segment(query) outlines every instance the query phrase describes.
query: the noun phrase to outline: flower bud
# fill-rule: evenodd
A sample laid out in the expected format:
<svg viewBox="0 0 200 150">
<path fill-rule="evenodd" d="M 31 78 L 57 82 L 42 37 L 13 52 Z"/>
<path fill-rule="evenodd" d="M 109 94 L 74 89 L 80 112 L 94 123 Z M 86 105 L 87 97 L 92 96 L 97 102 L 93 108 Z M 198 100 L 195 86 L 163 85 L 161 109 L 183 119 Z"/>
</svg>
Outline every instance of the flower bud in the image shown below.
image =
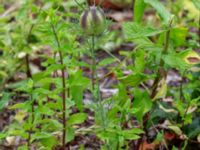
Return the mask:
<svg viewBox="0 0 200 150">
<path fill-rule="evenodd" d="M 89 9 L 84 11 L 81 16 L 80 20 L 80 24 L 83 30 L 87 35 L 91 35 L 93 36 L 101 34 L 105 29 L 106 26 L 105 15 L 102 9 L 98 8 L 94 6 L 91 6 Z"/>
</svg>

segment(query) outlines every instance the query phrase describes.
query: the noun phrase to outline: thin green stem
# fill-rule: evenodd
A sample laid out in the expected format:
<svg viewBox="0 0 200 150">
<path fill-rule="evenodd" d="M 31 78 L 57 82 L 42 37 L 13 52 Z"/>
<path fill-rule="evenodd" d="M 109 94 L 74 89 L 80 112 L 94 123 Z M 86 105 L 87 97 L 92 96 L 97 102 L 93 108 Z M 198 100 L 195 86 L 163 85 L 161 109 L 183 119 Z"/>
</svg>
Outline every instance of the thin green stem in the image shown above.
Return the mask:
<svg viewBox="0 0 200 150">
<path fill-rule="evenodd" d="M 63 148 L 65 148 L 65 144 L 66 132 L 66 85 L 65 72 L 66 68 L 64 66 L 63 57 L 62 53 L 60 49 L 61 49 L 61 47 L 58 37 L 57 33 L 53 24 L 51 24 L 51 25 L 55 39 L 57 44 L 59 56 L 61 65 L 62 65 L 61 74 L 62 72 L 62 84 L 63 88 L 62 93 L 62 113 L 63 129 L 62 140 L 62 144 Z"/>
<path fill-rule="evenodd" d="M 97 76 L 96 73 L 97 75 L 96 70 L 96 63 L 95 48 L 95 38 L 96 37 L 92 36 L 92 45 L 91 50 L 92 64 L 92 69 L 91 67 L 92 73 L 92 91 L 94 96 L 95 92 L 95 87 L 96 81 L 95 81 Z M 94 98 L 96 97 L 95 95 Z"/>
<path fill-rule="evenodd" d="M 183 88 L 183 84 L 184 80 L 183 82 L 185 74 L 186 71 L 184 71 L 181 77 L 180 85 L 179 90 L 179 98 L 183 103 L 184 99 Z"/>
<path fill-rule="evenodd" d="M 34 102 L 32 96 L 32 92 L 31 94 L 31 102 L 32 100 L 31 109 L 31 116 L 32 114 L 31 122 L 31 126 L 28 132 L 28 136 L 27 143 L 28 149 L 31 149 L 31 140 L 33 129 L 32 124 L 33 126 L 35 116 L 34 113 L 35 113 L 34 106 Z M 27 53 L 25 57 L 26 65 L 26 72 L 27 78 L 32 78 L 32 75 L 30 67 L 29 58 L 29 54 Z M 28 34 L 26 38 L 26 45 L 29 49 L 30 46 L 29 45 L 29 39 L 32 33 L 32 32 L 34 25 L 35 24 L 32 24 L 29 30 Z"/>
<path fill-rule="evenodd" d="M 33 130 L 33 125 L 35 118 L 34 112 L 35 114 L 34 102 L 32 94 L 32 92 L 30 98 L 32 102 L 31 107 L 31 126 L 28 132 L 28 136 L 27 143 L 28 149 L 31 150 L 31 138 Z"/>
</svg>

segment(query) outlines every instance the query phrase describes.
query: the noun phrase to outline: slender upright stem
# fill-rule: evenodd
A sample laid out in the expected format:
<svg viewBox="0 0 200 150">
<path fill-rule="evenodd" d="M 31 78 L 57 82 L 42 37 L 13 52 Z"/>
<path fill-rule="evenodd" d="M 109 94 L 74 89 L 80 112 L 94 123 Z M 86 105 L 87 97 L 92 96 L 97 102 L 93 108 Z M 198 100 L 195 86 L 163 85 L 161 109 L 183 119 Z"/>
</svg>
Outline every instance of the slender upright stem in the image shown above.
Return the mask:
<svg viewBox="0 0 200 150">
<path fill-rule="evenodd" d="M 182 74 L 180 83 L 179 92 L 179 98 L 183 103 L 184 100 L 183 87 L 184 78 L 186 70 L 184 70 L 184 72 Z"/>
<path fill-rule="evenodd" d="M 152 88 L 152 91 L 150 97 L 153 98 L 154 98 L 157 93 L 157 89 L 160 81 L 162 78 L 166 78 L 167 73 L 165 69 L 164 68 L 164 62 L 162 58 L 162 55 L 167 54 L 169 45 L 170 31 L 172 30 L 170 29 L 172 24 L 172 18 L 169 23 L 169 28 L 165 35 L 165 39 L 164 44 L 163 51 L 162 51 L 160 60 L 159 67 L 157 74 L 157 76 L 154 81 Z M 150 112 L 147 112 L 143 118 L 143 123 L 144 129 L 146 132 L 147 134 L 147 123 L 150 116 Z"/>
<path fill-rule="evenodd" d="M 166 54 L 168 50 L 169 45 L 170 31 L 172 30 L 170 30 L 172 22 L 172 19 L 169 24 L 169 28 L 165 35 L 165 40 L 163 50 L 161 54 L 160 62 L 158 72 L 157 71 L 157 76 L 155 80 L 154 81 L 152 88 L 151 98 L 152 98 L 156 95 L 156 91 L 158 87 L 159 82 L 161 79 L 161 78 L 166 76 L 166 72 L 163 67 L 164 67 L 164 62 L 162 58 L 162 55 Z"/>
<path fill-rule="evenodd" d="M 199 26 L 198 30 L 199 40 L 199 46 L 200 44 L 200 11 L 199 14 Z"/>
<path fill-rule="evenodd" d="M 35 116 L 34 115 L 35 112 L 34 107 L 34 101 L 32 96 L 32 92 L 30 97 L 31 97 L 32 104 L 31 102 L 31 126 L 28 132 L 27 144 L 28 148 L 28 149 L 32 149 L 30 148 L 31 146 L 31 140 L 33 129 L 32 124 L 33 126 Z M 26 72 L 27 78 L 32 78 L 32 75 L 30 67 L 29 58 L 29 54 L 27 53 L 25 57 L 26 65 Z M 32 24 L 29 30 L 26 40 L 27 43 L 26 44 L 27 47 L 29 47 L 29 39 L 33 29 L 34 25 L 35 24 Z"/>
<path fill-rule="evenodd" d="M 29 150 L 32 148 L 30 148 L 31 144 L 31 138 L 33 130 L 33 125 L 35 118 L 34 112 L 35 114 L 34 102 L 32 94 L 31 94 L 30 98 L 32 102 L 31 107 L 31 126 L 28 132 L 28 134 L 27 145 Z"/>
<path fill-rule="evenodd" d="M 94 95 L 95 88 L 95 84 L 96 80 L 95 82 L 96 78 L 96 63 L 95 48 L 95 38 L 96 37 L 92 36 L 92 45 L 91 50 L 92 64 L 92 91 Z"/>
<path fill-rule="evenodd" d="M 62 84 L 63 88 L 62 95 L 62 104 L 63 106 L 62 111 L 63 125 L 63 129 L 62 142 L 63 148 L 65 148 L 65 144 L 66 132 L 66 90 L 67 92 L 66 88 L 65 75 L 65 70 L 66 70 L 64 66 L 63 57 L 61 50 L 60 51 L 61 46 L 56 32 L 55 28 L 53 24 L 51 24 L 51 25 L 53 32 L 57 45 L 58 49 L 60 50 L 58 50 L 61 66 L 62 64 L 61 74 L 62 72 Z"/>
</svg>

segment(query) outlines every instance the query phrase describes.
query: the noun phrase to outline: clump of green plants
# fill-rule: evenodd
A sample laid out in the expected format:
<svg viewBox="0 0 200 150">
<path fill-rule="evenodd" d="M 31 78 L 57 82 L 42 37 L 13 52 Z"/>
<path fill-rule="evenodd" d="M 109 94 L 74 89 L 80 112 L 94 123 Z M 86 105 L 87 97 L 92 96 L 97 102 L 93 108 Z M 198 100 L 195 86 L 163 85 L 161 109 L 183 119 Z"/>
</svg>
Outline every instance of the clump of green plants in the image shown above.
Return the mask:
<svg viewBox="0 0 200 150">
<path fill-rule="evenodd" d="M 133 9 L 131 1 L 126 2 L 132 6 L 124 5 L 133 15 L 133 20 L 121 22 L 116 25 L 120 26 L 119 37 L 114 36 L 117 31 L 111 29 L 117 24 L 108 19 L 109 10 L 104 9 L 99 1 L 95 1 L 91 7 L 86 1 L 76 0 L 60 1 L 27 1 L 17 4 L 12 4 L 8 2 L 3 2 L 3 7 L 0 6 L 0 60 L 0 114 L 12 113 L 7 119 L 0 117 L 0 122 L 8 122 L 0 124 L 0 149 L 33 150 L 31 149 L 52 150 L 89 149 L 111 150 L 132 149 L 138 150 L 157 149 L 184 149 L 199 148 L 200 138 L 200 118 L 199 114 L 200 96 L 199 76 L 200 72 L 199 40 L 198 31 L 199 24 L 196 12 L 200 10 L 198 1 L 176 1 L 173 6 L 171 1 L 161 2 L 157 0 L 134 0 Z M 118 45 L 118 40 L 128 47 L 126 51 L 123 46 L 110 50 L 109 43 Z M 117 6 L 123 1 L 113 1 L 109 1 Z M 109 96 L 105 96 L 109 90 L 113 92 Z M 180 7 L 186 5 L 185 10 Z"/>
</svg>

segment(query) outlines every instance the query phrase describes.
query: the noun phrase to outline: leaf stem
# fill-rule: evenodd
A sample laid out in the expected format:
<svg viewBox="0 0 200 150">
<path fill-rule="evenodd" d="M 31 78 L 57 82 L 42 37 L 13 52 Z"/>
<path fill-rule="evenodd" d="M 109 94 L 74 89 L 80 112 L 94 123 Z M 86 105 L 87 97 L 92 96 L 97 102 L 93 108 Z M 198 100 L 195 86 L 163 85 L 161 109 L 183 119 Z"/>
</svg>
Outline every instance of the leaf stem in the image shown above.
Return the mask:
<svg viewBox="0 0 200 150">
<path fill-rule="evenodd" d="M 51 25 L 55 39 L 57 44 L 59 56 L 60 62 L 62 66 L 63 66 L 61 70 L 62 76 L 62 88 L 63 86 L 62 95 L 62 117 L 63 121 L 62 119 L 63 127 L 62 142 L 63 149 L 64 147 L 65 149 L 65 145 L 66 131 L 66 85 L 65 72 L 66 68 L 64 66 L 63 56 L 61 50 L 60 51 L 61 46 L 59 41 L 57 33 L 55 29 L 55 27 L 51 22 Z"/>
</svg>

